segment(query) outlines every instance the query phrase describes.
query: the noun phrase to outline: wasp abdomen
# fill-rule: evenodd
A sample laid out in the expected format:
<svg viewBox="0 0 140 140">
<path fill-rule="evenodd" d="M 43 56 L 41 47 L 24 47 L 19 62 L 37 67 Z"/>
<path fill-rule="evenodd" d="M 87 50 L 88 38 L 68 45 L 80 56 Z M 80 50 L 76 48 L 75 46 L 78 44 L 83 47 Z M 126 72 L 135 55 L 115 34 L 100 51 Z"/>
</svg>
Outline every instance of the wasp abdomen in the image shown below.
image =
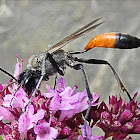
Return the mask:
<svg viewBox="0 0 140 140">
<path fill-rule="evenodd" d="M 140 39 L 139 39 L 136 37 L 131 36 L 127 34 L 125 34 L 117 33 L 116 36 L 116 40 L 114 46 L 115 48 L 124 49 L 131 49 L 140 47 Z"/>
<path fill-rule="evenodd" d="M 98 35 L 91 39 L 91 40 L 85 48 L 84 50 L 86 51 L 91 49 L 95 47 L 111 48 L 127 49 L 131 49 L 140 47 L 140 39 L 137 38 L 126 34 L 116 33 L 104 33 L 106 34 L 102 34 Z"/>
</svg>

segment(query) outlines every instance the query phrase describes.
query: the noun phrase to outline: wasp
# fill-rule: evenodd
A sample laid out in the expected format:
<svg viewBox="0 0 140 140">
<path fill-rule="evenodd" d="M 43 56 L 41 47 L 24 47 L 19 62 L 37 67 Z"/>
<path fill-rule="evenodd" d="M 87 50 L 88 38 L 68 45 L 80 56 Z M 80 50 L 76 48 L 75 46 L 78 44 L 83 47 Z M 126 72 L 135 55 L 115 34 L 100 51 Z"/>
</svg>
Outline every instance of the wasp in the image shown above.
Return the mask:
<svg viewBox="0 0 140 140">
<path fill-rule="evenodd" d="M 74 54 L 79 54 L 84 53 L 90 50 L 95 47 L 113 48 L 124 49 L 131 49 L 140 47 L 140 39 L 137 38 L 126 34 L 118 33 L 107 33 L 95 36 L 87 45 L 84 50 L 75 52 L 64 52 L 64 50 L 62 50 L 63 47 L 72 41 L 84 35 L 103 23 L 104 22 L 101 22 L 97 24 L 95 24 L 95 23 L 102 18 L 99 18 L 95 20 L 84 26 L 78 30 L 71 34 L 54 45 L 48 50 L 41 53 L 38 53 L 32 56 L 31 57 L 28 64 L 26 69 L 20 74 L 17 81 L 26 90 L 29 94 L 34 91 L 35 88 L 38 87 L 42 80 L 46 81 L 49 80 L 49 77 L 57 73 L 58 73 L 63 76 L 66 68 L 66 66 L 68 66 L 76 70 L 77 70 L 81 69 L 86 77 L 85 72 L 81 63 L 96 64 L 103 64 L 108 65 L 111 69 L 114 75 L 122 90 L 126 92 L 130 100 L 131 100 L 131 98 L 129 94 L 124 85 L 120 79 L 114 68 L 108 62 L 104 60 L 92 59 L 87 59 L 74 57 Z M 80 62 L 80 64 L 76 64 L 76 62 Z"/>
<path fill-rule="evenodd" d="M 129 93 L 120 79 L 117 73 L 111 64 L 105 60 L 95 59 L 90 59 L 80 58 L 73 56 L 76 54 L 80 54 L 85 53 L 95 47 L 113 48 L 124 49 L 131 49 L 140 47 L 140 39 L 126 34 L 118 33 L 107 33 L 95 36 L 87 45 L 82 51 L 70 52 L 65 52 L 62 48 L 69 43 L 74 40 L 82 36 L 91 31 L 103 23 L 104 22 L 97 23 L 95 23 L 101 19 L 102 18 L 97 18 L 99 19 L 94 20 L 68 36 L 63 39 L 51 47 L 51 48 L 46 51 L 32 55 L 30 59 L 26 69 L 22 72 L 16 80 L 18 84 L 22 86 L 28 94 L 32 93 L 32 97 L 36 95 L 35 94 L 38 89 L 41 82 L 49 80 L 49 77 L 58 73 L 63 76 L 66 68 L 66 66 L 70 67 L 76 70 L 81 70 L 84 76 L 87 94 L 89 98 L 90 103 L 85 118 L 86 121 L 91 107 L 92 97 L 89 86 L 86 73 L 84 67 L 81 63 L 94 64 L 103 64 L 108 65 L 111 69 L 116 79 L 122 90 L 126 92 L 131 101 L 131 97 Z M 1 67 L 0 70 L 6 73 Z M 14 79 L 15 79 L 13 76 L 7 73 L 10 76 Z M 30 100 L 32 99 L 31 97 Z"/>
</svg>

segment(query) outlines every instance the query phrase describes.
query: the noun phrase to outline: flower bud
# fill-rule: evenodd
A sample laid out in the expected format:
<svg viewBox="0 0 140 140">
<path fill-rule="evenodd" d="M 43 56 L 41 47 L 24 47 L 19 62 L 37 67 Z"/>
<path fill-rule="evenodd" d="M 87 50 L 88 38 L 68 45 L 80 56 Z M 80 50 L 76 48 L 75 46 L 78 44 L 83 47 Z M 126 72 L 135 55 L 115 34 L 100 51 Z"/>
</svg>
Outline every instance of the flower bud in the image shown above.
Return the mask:
<svg viewBox="0 0 140 140">
<path fill-rule="evenodd" d="M 121 115 L 120 119 L 118 120 L 122 123 L 124 123 L 128 121 L 132 116 L 133 115 L 130 110 L 125 110 Z"/>
<path fill-rule="evenodd" d="M 133 128 L 133 124 L 131 122 L 127 122 L 122 128 L 122 132 L 125 133 L 129 133 Z"/>
<path fill-rule="evenodd" d="M 69 135 L 71 131 L 71 129 L 67 127 L 66 126 L 63 130 L 63 135 Z"/>
<path fill-rule="evenodd" d="M 121 123 L 118 121 L 117 121 L 113 122 L 113 124 L 111 126 L 111 131 L 115 132 L 113 131 L 119 131 L 121 128 Z"/>
</svg>

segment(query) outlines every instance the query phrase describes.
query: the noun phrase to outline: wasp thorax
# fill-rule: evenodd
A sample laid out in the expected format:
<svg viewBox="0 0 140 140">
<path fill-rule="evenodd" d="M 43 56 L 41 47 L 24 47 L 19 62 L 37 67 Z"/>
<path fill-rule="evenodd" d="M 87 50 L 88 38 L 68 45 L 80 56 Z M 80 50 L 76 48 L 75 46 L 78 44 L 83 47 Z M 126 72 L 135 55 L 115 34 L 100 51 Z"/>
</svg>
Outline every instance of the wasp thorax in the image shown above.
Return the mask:
<svg viewBox="0 0 140 140">
<path fill-rule="evenodd" d="M 31 56 L 29 60 L 29 62 L 27 66 L 28 69 L 37 70 L 35 69 L 41 70 L 43 60 L 46 55 L 45 53 L 38 53 L 36 54 Z"/>
<path fill-rule="evenodd" d="M 55 75 L 53 74 L 57 73 L 61 74 L 60 71 L 64 71 L 66 67 L 65 64 L 65 60 L 64 51 L 60 50 L 50 56 L 54 59 L 55 63 L 50 61 L 49 56 L 48 58 L 47 53 L 39 53 L 31 56 L 31 59 L 30 57 L 29 62 L 26 69 L 19 75 L 18 82 L 20 84 L 25 88 L 25 90 L 29 92 L 29 93 L 33 91 L 35 88 L 39 80 L 42 75 L 42 67 L 44 67 L 45 71 L 45 75 L 43 75 L 43 80 L 46 81 L 48 80 L 50 76 Z M 43 66 L 43 61 L 45 57 L 45 65 Z M 57 69 L 58 66 L 59 69 Z M 57 64 L 57 67 L 56 66 Z"/>
</svg>

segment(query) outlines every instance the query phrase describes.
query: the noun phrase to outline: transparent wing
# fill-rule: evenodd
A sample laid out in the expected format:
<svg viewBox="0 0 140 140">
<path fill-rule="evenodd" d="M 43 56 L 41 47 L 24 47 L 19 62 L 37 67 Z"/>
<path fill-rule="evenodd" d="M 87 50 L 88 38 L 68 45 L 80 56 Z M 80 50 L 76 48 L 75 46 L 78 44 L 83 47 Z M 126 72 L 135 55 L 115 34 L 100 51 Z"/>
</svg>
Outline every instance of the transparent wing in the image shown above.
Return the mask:
<svg viewBox="0 0 140 140">
<path fill-rule="evenodd" d="M 98 26 L 102 24 L 103 23 L 105 22 L 101 22 L 97 24 L 93 25 L 95 23 L 102 18 L 99 18 L 95 20 L 84 26 L 78 30 L 66 37 L 54 45 L 49 49 L 45 52 L 49 52 L 50 54 L 55 52 L 56 51 L 60 49 L 70 42 L 84 35 L 94 29 Z"/>
</svg>

